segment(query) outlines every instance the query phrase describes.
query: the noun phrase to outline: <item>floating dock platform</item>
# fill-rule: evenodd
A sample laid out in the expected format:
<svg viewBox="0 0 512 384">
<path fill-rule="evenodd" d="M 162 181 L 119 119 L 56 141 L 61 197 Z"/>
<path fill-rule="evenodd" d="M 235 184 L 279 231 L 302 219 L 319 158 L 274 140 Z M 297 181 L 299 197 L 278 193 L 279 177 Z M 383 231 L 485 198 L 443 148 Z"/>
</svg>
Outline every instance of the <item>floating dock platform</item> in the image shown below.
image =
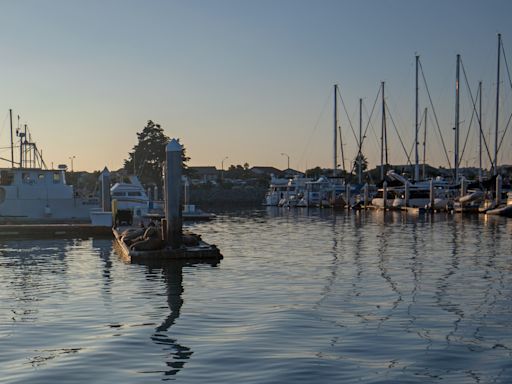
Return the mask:
<svg viewBox="0 0 512 384">
<path fill-rule="evenodd" d="M 1 239 L 36 238 L 78 238 L 103 237 L 107 238 L 111 236 L 111 228 L 103 226 L 96 226 L 89 224 L 81 224 L 75 223 L 71 224 L 44 224 L 4 224 L 0 225 L 0 241 Z"/>
<path fill-rule="evenodd" d="M 205 260 L 220 261 L 223 257 L 216 245 L 209 244 L 201 240 L 199 235 L 184 232 L 184 236 L 194 236 L 199 239 L 196 245 L 183 245 L 177 249 L 173 249 L 169 246 L 156 250 L 136 250 L 130 249 L 126 243 L 121 238 L 123 231 L 131 227 L 120 227 L 111 229 L 114 235 L 117 250 L 124 259 L 132 261 L 151 261 L 180 260 L 184 261 L 191 260 Z"/>
</svg>

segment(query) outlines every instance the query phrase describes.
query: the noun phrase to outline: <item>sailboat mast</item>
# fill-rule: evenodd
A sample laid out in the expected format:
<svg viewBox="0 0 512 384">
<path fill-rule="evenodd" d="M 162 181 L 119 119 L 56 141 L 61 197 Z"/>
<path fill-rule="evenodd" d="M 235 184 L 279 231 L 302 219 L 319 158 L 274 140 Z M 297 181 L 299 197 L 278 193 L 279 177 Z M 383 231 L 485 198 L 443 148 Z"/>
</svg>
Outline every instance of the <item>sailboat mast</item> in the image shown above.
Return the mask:
<svg viewBox="0 0 512 384">
<path fill-rule="evenodd" d="M 498 175 L 498 167 L 497 163 L 498 149 L 499 115 L 499 104 L 500 82 L 500 65 L 501 43 L 501 35 L 499 32 L 498 37 L 498 44 L 497 67 L 497 81 L 496 104 L 496 110 L 495 133 L 495 138 L 494 161 L 494 175 Z"/>
<path fill-rule="evenodd" d="M 415 163 L 414 180 L 417 181 L 419 180 L 419 164 L 418 141 L 418 136 L 419 114 L 419 97 L 418 93 L 419 89 L 418 82 L 419 55 L 416 55 L 416 74 L 415 78 L 416 82 L 415 93 L 416 94 L 415 101 Z"/>
<path fill-rule="evenodd" d="M 359 101 L 359 121 L 359 141 L 358 162 L 358 181 L 360 185 L 362 182 L 362 98 L 360 98 Z"/>
<path fill-rule="evenodd" d="M 344 162 L 345 156 L 344 158 L 343 142 L 341 132 L 341 128 L 342 127 L 338 126 L 338 130 L 340 145 L 340 152 L 342 168 L 344 172 L 346 172 L 345 161 Z"/>
<path fill-rule="evenodd" d="M 482 179 L 482 81 L 480 81 L 479 84 L 479 120 L 478 118 L 479 124 L 479 180 L 481 183 Z"/>
<path fill-rule="evenodd" d="M 424 128 L 423 147 L 423 174 L 422 176 L 425 181 L 426 178 L 426 147 L 427 127 L 427 112 L 428 112 L 427 108 L 425 108 L 424 113 Z"/>
<path fill-rule="evenodd" d="M 459 180 L 459 123 L 459 105 L 460 101 L 459 96 L 459 90 L 460 68 L 460 54 L 457 54 L 456 78 L 456 91 L 455 114 L 455 143 L 454 164 L 455 170 L 454 168 L 455 183 Z"/>
<path fill-rule="evenodd" d="M 381 138 L 381 180 L 385 179 L 384 178 L 384 151 L 386 139 L 386 125 L 385 104 L 385 81 L 381 82 L 382 92 L 382 117 Z"/>
<path fill-rule="evenodd" d="M 337 113 L 337 91 L 338 87 L 337 84 L 334 84 L 334 115 L 333 144 L 333 176 L 337 176 L 337 128 L 338 124 Z"/>
</svg>

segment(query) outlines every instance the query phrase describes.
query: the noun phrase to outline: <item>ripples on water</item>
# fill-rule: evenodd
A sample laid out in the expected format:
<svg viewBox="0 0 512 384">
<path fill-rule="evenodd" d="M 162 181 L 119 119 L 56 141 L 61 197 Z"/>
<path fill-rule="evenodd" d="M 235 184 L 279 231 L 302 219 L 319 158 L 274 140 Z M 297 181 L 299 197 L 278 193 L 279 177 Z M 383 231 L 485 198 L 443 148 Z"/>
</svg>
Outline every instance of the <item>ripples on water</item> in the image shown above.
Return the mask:
<svg viewBox="0 0 512 384">
<path fill-rule="evenodd" d="M 201 264 L 129 265 L 117 257 L 110 240 L 46 240 L 4 241 L 0 243 L 0 369 L 3 383 L 150 383 L 165 380 L 200 383 L 257 383 L 312 382 L 419 383 L 443 381 L 453 383 L 508 383 L 512 381 L 512 277 L 512 221 L 508 219 L 438 215 L 431 217 L 378 212 L 346 213 L 272 209 L 221 214 L 216 221 L 192 225 L 205 240 L 217 244 L 225 257 L 218 265 Z"/>
</svg>

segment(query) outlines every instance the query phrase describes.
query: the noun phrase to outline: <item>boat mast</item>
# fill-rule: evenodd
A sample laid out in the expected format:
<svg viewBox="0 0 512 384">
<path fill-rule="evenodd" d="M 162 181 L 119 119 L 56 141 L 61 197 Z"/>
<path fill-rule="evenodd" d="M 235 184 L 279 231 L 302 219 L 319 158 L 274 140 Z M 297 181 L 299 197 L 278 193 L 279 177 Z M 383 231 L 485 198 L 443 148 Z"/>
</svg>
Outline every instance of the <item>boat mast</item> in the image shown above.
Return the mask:
<svg viewBox="0 0 512 384">
<path fill-rule="evenodd" d="M 10 119 L 10 126 L 11 150 L 11 167 L 14 168 L 14 148 L 13 137 L 13 133 L 12 114 L 12 109 L 9 109 Z"/>
<path fill-rule="evenodd" d="M 381 139 L 381 180 L 385 179 L 384 178 L 384 169 L 385 165 L 383 164 L 387 164 L 387 144 L 386 121 L 385 98 L 385 82 L 383 81 L 381 82 L 382 90 L 382 116 Z M 385 159 L 386 163 L 384 163 L 384 150 L 386 147 L 386 155 Z"/>
<path fill-rule="evenodd" d="M 419 55 L 416 55 L 416 82 L 415 113 L 415 163 L 414 180 L 417 181 L 419 180 L 419 164 L 418 141 L 418 134 L 419 116 L 419 112 L 418 108 L 419 102 L 418 92 L 419 88 L 418 83 L 418 77 L 419 59 Z"/>
<path fill-rule="evenodd" d="M 479 84 L 479 120 L 478 118 L 479 124 L 479 180 L 481 183 L 482 179 L 482 81 L 480 81 Z"/>
<path fill-rule="evenodd" d="M 460 54 L 457 54 L 456 78 L 456 91 L 455 114 L 455 145 L 454 152 L 455 150 L 454 157 L 454 172 L 455 182 L 459 181 L 459 173 L 458 169 L 459 165 L 459 87 L 460 65 Z"/>
<path fill-rule="evenodd" d="M 362 182 L 362 98 L 360 98 L 359 101 L 360 118 L 359 131 L 359 142 L 358 161 L 358 180 L 360 185 Z"/>
<path fill-rule="evenodd" d="M 424 128 L 423 147 L 423 173 L 422 177 L 424 181 L 426 178 L 426 146 L 427 126 L 427 112 L 428 112 L 427 108 L 425 108 L 424 113 Z"/>
<path fill-rule="evenodd" d="M 498 174 L 497 156 L 498 154 L 498 133 L 499 121 L 498 123 L 499 117 L 499 103 L 500 81 L 500 64 L 501 42 L 501 35 L 502 34 L 498 33 L 498 45 L 497 68 L 497 81 L 496 104 L 496 110 L 495 133 L 495 139 L 494 162 L 494 175 Z"/>
<path fill-rule="evenodd" d="M 333 137 L 334 141 L 333 144 L 333 176 L 336 177 L 337 175 L 337 128 L 338 124 L 337 113 L 337 90 L 338 88 L 337 84 L 334 84 L 334 124 Z"/>
<path fill-rule="evenodd" d="M 338 126 L 338 130 L 340 145 L 340 152 L 342 168 L 345 173 L 346 171 L 346 170 L 344 158 L 343 142 L 341 132 L 341 128 L 342 127 Z"/>
</svg>

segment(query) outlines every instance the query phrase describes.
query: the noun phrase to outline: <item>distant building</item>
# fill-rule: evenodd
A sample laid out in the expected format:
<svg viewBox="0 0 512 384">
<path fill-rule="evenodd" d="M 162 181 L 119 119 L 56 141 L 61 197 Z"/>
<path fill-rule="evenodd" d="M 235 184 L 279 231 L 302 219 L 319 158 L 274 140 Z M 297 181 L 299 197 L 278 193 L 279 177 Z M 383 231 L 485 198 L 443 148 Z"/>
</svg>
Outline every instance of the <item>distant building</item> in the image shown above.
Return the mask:
<svg viewBox="0 0 512 384">
<path fill-rule="evenodd" d="M 250 167 L 250 171 L 257 175 L 263 175 L 268 176 L 273 175 L 277 177 L 281 175 L 282 171 L 274 167 L 264 166 L 255 166 L 251 168 Z"/>
<path fill-rule="evenodd" d="M 204 183 L 217 181 L 220 174 L 218 169 L 214 166 L 189 166 L 188 168 L 190 173 L 190 177 L 192 180 L 196 180 Z"/>
<path fill-rule="evenodd" d="M 296 176 L 304 176 L 304 173 L 290 168 L 287 168 L 281 172 L 281 176 L 285 178 L 292 178 Z"/>
</svg>

